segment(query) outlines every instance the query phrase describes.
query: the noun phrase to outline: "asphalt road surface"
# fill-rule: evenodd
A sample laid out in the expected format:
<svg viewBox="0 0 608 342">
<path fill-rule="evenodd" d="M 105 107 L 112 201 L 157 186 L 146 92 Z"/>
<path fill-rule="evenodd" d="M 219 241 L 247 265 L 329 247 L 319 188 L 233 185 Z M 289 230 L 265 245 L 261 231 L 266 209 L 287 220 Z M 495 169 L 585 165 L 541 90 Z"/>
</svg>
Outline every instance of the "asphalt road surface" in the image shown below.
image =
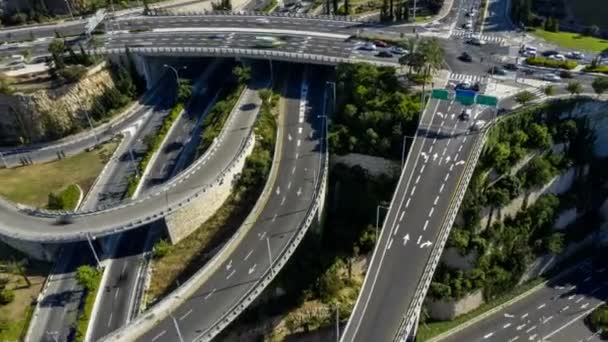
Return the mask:
<svg viewBox="0 0 608 342">
<path fill-rule="evenodd" d="M 280 164 L 274 188 L 258 219 L 246 234 L 235 250 L 224 261 L 196 293 L 173 313 L 184 340 L 191 340 L 204 333 L 252 287 L 268 268 L 270 258 L 278 257 L 298 230 L 312 204 L 315 175 L 319 175 L 320 157 L 321 118 L 324 83 L 319 72 L 312 71 L 302 84 L 301 68 L 292 68 L 286 91 L 286 113 Z M 144 341 L 174 341 L 178 338 L 175 323 L 170 319 L 166 319 L 139 340 Z M 301 109 L 301 94 L 307 99 L 308 105 Z"/>
<path fill-rule="evenodd" d="M 521 341 L 546 341 L 557 342 L 600 341 L 600 338 L 586 327 L 583 321 L 594 308 L 608 300 L 608 271 L 601 262 L 593 266 L 591 262 L 584 262 L 572 272 L 562 278 L 551 281 L 544 287 L 523 299 L 475 324 L 443 340 L 453 342 L 461 341 L 480 342 L 504 341 L 508 342 Z"/>
<path fill-rule="evenodd" d="M 445 220 L 448 207 L 456 191 L 475 141 L 479 138 L 479 133 L 469 131 L 470 122 L 465 122 L 458 119 L 464 107 L 457 102 L 430 100 L 420 125 L 384 223 L 381 235 L 366 275 L 366 279 L 351 317 L 342 337 L 342 341 L 389 341 L 395 338 L 404 315 L 415 299 L 417 285 L 429 260 L 431 251 L 438 238 Z M 482 115 L 474 112 L 474 117 Z"/>
</svg>

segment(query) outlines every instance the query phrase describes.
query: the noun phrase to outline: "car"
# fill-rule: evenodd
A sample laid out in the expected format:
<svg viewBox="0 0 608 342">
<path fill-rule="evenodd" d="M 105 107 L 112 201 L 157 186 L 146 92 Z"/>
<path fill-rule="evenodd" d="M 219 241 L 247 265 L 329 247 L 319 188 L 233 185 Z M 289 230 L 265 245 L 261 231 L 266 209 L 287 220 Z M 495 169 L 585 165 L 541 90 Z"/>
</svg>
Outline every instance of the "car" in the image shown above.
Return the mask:
<svg viewBox="0 0 608 342">
<path fill-rule="evenodd" d="M 56 220 L 56 224 L 61 225 L 65 225 L 70 224 L 74 222 L 72 216 L 68 214 L 66 214 L 59 216 Z"/>
<path fill-rule="evenodd" d="M 554 50 L 547 50 L 542 52 L 542 56 L 547 57 L 553 56 L 554 55 L 558 55 L 559 53 L 558 51 Z"/>
<path fill-rule="evenodd" d="M 380 40 L 377 40 L 373 42 L 377 47 L 385 48 L 389 47 L 389 44 L 385 42 Z"/>
<path fill-rule="evenodd" d="M 559 61 L 565 61 L 566 59 L 564 55 L 558 54 L 554 54 L 556 55 L 552 55 L 547 58 Z"/>
<path fill-rule="evenodd" d="M 486 124 L 486 121 L 482 120 L 476 120 L 470 128 L 471 131 L 479 131 L 483 129 Z"/>
<path fill-rule="evenodd" d="M 482 46 L 486 44 L 486 41 L 481 39 L 477 37 L 475 37 L 468 39 L 466 42 L 469 44 L 473 45 Z"/>
<path fill-rule="evenodd" d="M 504 69 L 512 71 L 515 71 L 519 69 L 518 65 L 514 63 L 509 63 L 505 65 L 504 64 Z"/>
<path fill-rule="evenodd" d="M 472 62 L 472 58 L 468 53 L 464 52 L 459 56 L 459 59 L 464 62 Z"/>
<path fill-rule="evenodd" d="M 469 81 L 465 81 L 458 84 L 457 84 L 455 88 L 458 89 L 468 90 L 469 89 L 473 86 L 472 85 Z"/>
<path fill-rule="evenodd" d="M 543 80 L 554 82 L 557 82 L 561 80 L 561 77 L 555 74 L 549 73 L 548 74 L 544 74 L 542 77 Z"/>
<path fill-rule="evenodd" d="M 472 110 L 469 108 L 465 108 L 461 113 L 459 117 L 460 117 L 461 120 L 466 121 L 470 120 L 472 114 Z"/>
<path fill-rule="evenodd" d="M 375 51 L 377 48 L 375 44 L 371 42 L 366 42 L 362 47 L 361 45 L 360 49 L 370 51 Z"/>
<path fill-rule="evenodd" d="M 400 55 L 404 55 L 409 53 L 408 51 L 402 48 L 397 46 L 393 46 L 392 48 L 391 46 L 390 52 L 394 54 Z"/>
<path fill-rule="evenodd" d="M 566 58 L 578 60 L 586 58 L 585 57 L 585 55 L 578 51 L 573 51 L 565 54 L 565 56 Z"/>
<path fill-rule="evenodd" d="M 393 56 L 390 52 L 386 51 L 379 51 L 376 55 L 377 57 L 388 58 L 392 58 Z"/>
<path fill-rule="evenodd" d="M 571 72 L 566 70 L 563 70 L 559 72 L 559 76 L 562 78 L 573 78 L 573 76 Z"/>
<path fill-rule="evenodd" d="M 522 53 L 522 55 L 525 57 L 535 57 L 537 55 L 537 51 L 535 50 L 527 50 Z"/>
<path fill-rule="evenodd" d="M 469 30 L 472 29 L 473 26 L 471 22 L 468 22 L 464 24 L 463 23 L 462 28 Z"/>
<path fill-rule="evenodd" d="M 271 22 L 266 18 L 258 18 L 254 20 L 256 21 L 255 22 L 259 24 L 268 24 Z"/>
<path fill-rule="evenodd" d="M 531 75 L 535 73 L 534 70 L 526 68 L 522 69 L 522 72 L 526 75 Z"/>
<path fill-rule="evenodd" d="M 496 75 L 503 75 L 503 76 L 507 74 L 506 70 L 502 68 L 496 66 L 492 66 L 488 71 L 489 74 Z"/>
<path fill-rule="evenodd" d="M 218 33 L 211 35 L 210 38 L 213 39 L 223 39 L 227 37 L 227 34 L 223 33 Z"/>
</svg>

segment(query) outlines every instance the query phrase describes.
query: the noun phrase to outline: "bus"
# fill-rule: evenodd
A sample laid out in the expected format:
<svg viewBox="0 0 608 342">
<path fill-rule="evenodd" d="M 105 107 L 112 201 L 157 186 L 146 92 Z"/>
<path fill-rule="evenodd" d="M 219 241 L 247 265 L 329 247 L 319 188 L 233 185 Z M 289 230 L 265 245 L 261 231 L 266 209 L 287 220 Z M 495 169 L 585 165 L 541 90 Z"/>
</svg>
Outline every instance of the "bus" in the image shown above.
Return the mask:
<svg viewBox="0 0 608 342">
<path fill-rule="evenodd" d="M 256 36 L 255 39 L 255 46 L 259 48 L 272 48 L 277 47 L 283 44 L 284 43 L 275 37 L 269 36 Z"/>
</svg>

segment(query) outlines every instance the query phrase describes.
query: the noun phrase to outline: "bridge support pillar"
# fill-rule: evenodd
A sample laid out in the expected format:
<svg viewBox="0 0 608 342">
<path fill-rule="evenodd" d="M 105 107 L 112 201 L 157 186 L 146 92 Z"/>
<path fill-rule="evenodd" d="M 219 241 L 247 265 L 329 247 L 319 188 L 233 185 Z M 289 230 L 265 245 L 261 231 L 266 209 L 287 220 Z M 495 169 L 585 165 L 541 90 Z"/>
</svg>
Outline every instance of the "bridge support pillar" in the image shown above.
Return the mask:
<svg viewBox="0 0 608 342">
<path fill-rule="evenodd" d="M 50 262 L 55 260 L 60 250 L 61 244 L 47 244 L 38 242 L 34 242 L 19 240 L 4 236 L 0 236 L 0 240 L 8 245 L 13 248 L 23 253 L 33 259 Z"/>
</svg>

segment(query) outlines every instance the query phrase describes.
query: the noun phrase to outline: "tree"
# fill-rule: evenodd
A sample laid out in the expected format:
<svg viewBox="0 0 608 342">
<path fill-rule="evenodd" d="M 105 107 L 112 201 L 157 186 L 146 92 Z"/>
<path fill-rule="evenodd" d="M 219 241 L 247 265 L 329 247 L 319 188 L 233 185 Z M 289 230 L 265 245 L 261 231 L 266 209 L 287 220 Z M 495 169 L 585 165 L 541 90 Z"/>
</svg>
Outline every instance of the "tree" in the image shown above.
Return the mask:
<svg viewBox="0 0 608 342">
<path fill-rule="evenodd" d="M 575 81 L 570 81 L 565 89 L 572 95 L 577 95 L 581 93 L 582 91 L 582 86 L 579 82 Z"/>
<path fill-rule="evenodd" d="M 251 77 L 251 68 L 246 66 L 235 66 L 233 70 L 233 75 L 237 77 L 239 83 L 242 84 L 246 84 L 250 81 Z"/>
<path fill-rule="evenodd" d="M 608 77 L 602 77 L 597 77 L 593 80 L 592 85 L 593 88 L 595 93 L 599 96 L 608 90 Z"/>
<path fill-rule="evenodd" d="M 258 91 L 259 95 L 263 102 L 266 106 L 270 105 L 273 93 L 272 90 L 268 89 L 269 88 L 265 88 Z"/>
<path fill-rule="evenodd" d="M 190 81 L 186 79 L 179 79 L 178 84 L 178 88 L 177 101 L 180 103 L 184 104 L 189 100 L 192 95 L 192 85 Z"/>
<path fill-rule="evenodd" d="M 5 305 L 10 303 L 14 300 L 15 296 L 14 292 L 12 289 L 4 288 L 0 290 L 0 303 L 1 305 Z"/>
<path fill-rule="evenodd" d="M 87 290 L 91 291 L 96 289 L 99 283 L 100 278 L 101 274 L 98 270 L 91 266 L 87 265 L 83 265 L 78 267 L 75 276 L 78 283 Z"/>
<path fill-rule="evenodd" d="M 524 106 L 535 99 L 536 97 L 534 94 L 529 91 L 525 90 L 520 92 L 515 96 L 515 101 L 523 106 Z"/>
<path fill-rule="evenodd" d="M 540 157 L 535 157 L 530 163 L 527 169 L 526 168 L 525 179 L 526 187 L 528 188 L 539 187 L 545 184 L 553 177 L 555 170 L 553 166 L 544 158 Z"/>
<path fill-rule="evenodd" d="M 556 90 L 554 85 L 548 85 L 543 88 L 543 93 L 547 96 L 553 96 L 555 94 Z"/>
<path fill-rule="evenodd" d="M 63 39 L 59 38 L 56 38 L 52 40 L 52 41 L 49 45 L 48 50 L 52 55 L 53 59 L 55 63 L 55 68 L 58 69 L 62 69 L 66 66 L 65 65 L 63 54 L 65 50 L 65 44 Z"/>
<path fill-rule="evenodd" d="M 424 57 L 424 61 L 428 68 L 427 69 L 428 71 L 426 76 L 430 75 L 430 73 L 436 69 L 438 69 L 442 66 L 444 58 L 444 54 L 443 50 L 440 45 L 438 40 L 435 38 L 431 38 L 422 41 L 420 47 L 420 51 Z"/>
<path fill-rule="evenodd" d="M 546 247 L 547 251 L 553 254 L 557 254 L 561 252 L 563 250 L 564 246 L 564 235 L 563 233 L 555 232 L 548 237 L 545 242 Z"/>
<path fill-rule="evenodd" d="M 11 95 L 14 93 L 14 89 L 12 85 L 12 80 L 2 74 L 0 74 L 0 94 Z"/>
<path fill-rule="evenodd" d="M 527 132 L 529 139 L 528 141 L 531 148 L 545 149 L 551 145 L 551 136 L 547 127 L 540 125 L 536 123 L 533 123 L 528 126 L 528 130 Z"/>
</svg>

